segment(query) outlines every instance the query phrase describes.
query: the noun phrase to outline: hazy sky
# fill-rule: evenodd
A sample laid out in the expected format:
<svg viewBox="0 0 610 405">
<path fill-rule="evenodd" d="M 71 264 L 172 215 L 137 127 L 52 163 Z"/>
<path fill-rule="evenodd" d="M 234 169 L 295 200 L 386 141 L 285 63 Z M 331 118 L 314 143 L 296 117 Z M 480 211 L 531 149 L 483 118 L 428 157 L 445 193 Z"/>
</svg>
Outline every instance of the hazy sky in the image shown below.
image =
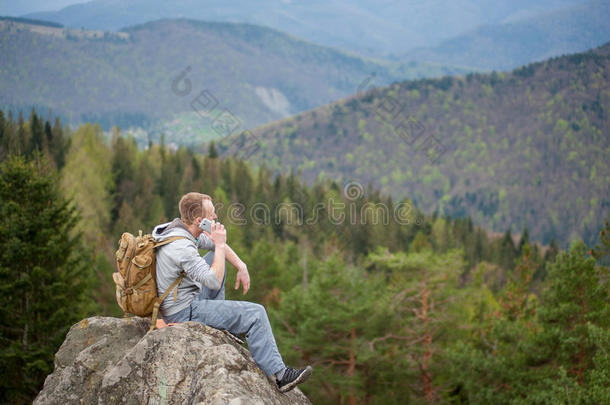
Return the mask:
<svg viewBox="0 0 610 405">
<path fill-rule="evenodd" d="M 86 2 L 90 0 L 21 0 L 17 1 L 13 0 L 0 0 L 0 16 L 20 16 L 28 13 L 40 11 L 51 11 L 58 10 L 68 5 Z"/>
</svg>

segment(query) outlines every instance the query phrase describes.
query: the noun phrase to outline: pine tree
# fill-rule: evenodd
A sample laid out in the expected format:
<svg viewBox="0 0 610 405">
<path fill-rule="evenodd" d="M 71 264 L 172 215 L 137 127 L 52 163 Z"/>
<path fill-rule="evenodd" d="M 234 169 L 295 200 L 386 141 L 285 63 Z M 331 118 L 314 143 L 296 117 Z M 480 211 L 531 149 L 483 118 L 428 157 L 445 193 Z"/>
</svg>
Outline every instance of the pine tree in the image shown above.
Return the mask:
<svg viewBox="0 0 610 405">
<path fill-rule="evenodd" d="M 92 311 L 93 305 L 88 298 L 91 293 L 91 266 L 87 265 L 80 239 L 70 235 L 78 220 L 74 211 L 59 193 L 57 175 L 50 174 L 42 167 L 27 162 L 21 157 L 11 157 L 0 166 L 0 272 L 0 323 L 1 327 L 0 368 L 0 402 L 22 403 L 31 401 L 36 393 L 41 389 L 44 378 L 52 369 L 54 354 L 63 340 L 70 326 Z"/>
<path fill-rule="evenodd" d="M 44 138 L 43 129 L 43 124 L 41 120 L 37 115 L 34 109 L 32 110 L 29 123 L 30 125 L 30 134 L 29 144 L 27 149 L 27 153 L 31 155 L 37 151 L 42 153 L 43 149 L 43 136 Z"/>
<path fill-rule="evenodd" d="M 135 175 L 134 164 L 137 151 L 137 147 L 134 140 L 130 139 L 126 140 L 120 136 L 119 130 L 115 127 L 113 128 L 112 151 L 112 161 L 111 168 L 113 179 L 113 189 L 110 191 L 114 200 L 111 216 L 111 222 L 116 222 L 119 215 L 119 211 L 126 200 L 127 205 L 132 203 L 138 190 L 134 181 Z"/>
<path fill-rule="evenodd" d="M 208 152 L 208 157 L 212 159 L 217 158 L 218 158 L 218 153 L 215 146 L 215 142 L 214 144 L 213 140 L 210 144 Z"/>
<path fill-rule="evenodd" d="M 610 297 L 608 285 L 608 268 L 595 265 L 595 259 L 587 255 L 587 250 L 583 242 L 579 241 L 573 244 L 569 252 L 561 253 L 548 271 L 548 277 L 552 285 L 543 295 L 540 316 L 544 331 L 537 341 L 537 345 L 545 346 L 551 367 L 565 373 L 572 381 L 575 388 L 568 397 L 571 403 L 608 403 L 610 399 L 610 390 L 607 379 L 601 387 L 595 376 L 603 372 L 607 374 L 608 370 L 598 369 L 601 364 L 608 364 L 609 358 L 608 349 L 599 343 L 610 340 L 610 308 L 607 303 Z M 597 389 L 599 396 L 597 400 L 588 397 L 588 389 Z"/>
<path fill-rule="evenodd" d="M 384 322 L 387 318 L 378 299 L 382 290 L 379 279 L 356 268 L 346 266 L 339 256 L 335 255 L 315 269 L 313 277 L 307 288 L 297 286 L 284 296 L 280 310 L 271 312 L 271 320 L 279 320 L 275 330 L 288 362 L 312 364 L 316 369 L 311 382 L 320 388 L 308 394 L 314 403 L 338 403 L 359 404 L 367 402 L 366 392 L 370 389 L 385 392 L 387 387 L 373 387 L 373 380 L 369 379 L 378 373 L 374 372 L 380 362 L 379 351 L 370 350 L 370 342 L 377 336 L 384 335 Z"/>
<path fill-rule="evenodd" d="M 182 162 L 177 154 L 165 153 L 162 150 L 162 156 L 166 156 L 161 161 L 161 170 L 158 182 L 158 192 L 162 198 L 166 210 L 164 215 L 169 218 L 173 218 L 176 217 L 178 203 L 181 196 L 179 193 L 180 181 L 183 175 L 183 171 Z"/>
<path fill-rule="evenodd" d="M 443 218 L 439 217 L 434 222 L 432 228 L 432 232 L 431 237 L 435 250 L 440 253 L 444 253 L 449 247 L 449 243 L 446 230 L 447 226 L 446 222 Z"/>
<path fill-rule="evenodd" d="M 73 199 L 83 220 L 77 227 L 78 231 L 82 231 L 85 239 L 92 245 L 98 244 L 105 233 L 109 232 L 110 218 L 112 206 L 112 199 L 110 193 L 113 187 L 113 181 L 111 169 L 111 152 L 103 141 L 101 128 L 97 125 L 86 124 L 78 128 L 73 137 L 70 150 L 66 164 L 62 171 L 61 183 L 62 189 L 69 198 Z"/>
<path fill-rule="evenodd" d="M 243 161 L 237 161 L 235 168 L 235 175 L 233 179 L 234 184 L 232 185 L 235 192 L 236 200 L 239 203 L 243 204 L 248 205 L 252 202 L 253 192 L 253 181 L 250 172 L 250 170 Z"/>
<path fill-rule="evenodd" d="M 210 191 L 216 189 L 220 183 L 220 166 L 219 159 L 206 157 L 204 160 L 203 167 L 202 192 L 209 194 Z"/>
<path fill-rule="evenodd" d="M 576 242 L 569 251 L 560 254 L 554 264 L 548 264 L 548 284 L 539 301 L 529 292 L 538 257 L 526 243 L 523 257 L 518 261 L 514 275 L 499 299 L 501 310 L 491 313 L 486 326 L 481 329 L 473 343 L 459 342 L 453 352 L 454 374 L 461 383 L 463 400 L 475 403 L 491 402 L 501 404 L 577 403 L 588 404 L 610 403 L 610 391 L 608 383 L 610 359 L 606 347 L 610 339 L 610 309 L 608 305 L 608 269 L 596 266 L 593 258 L 588 257 L 583 242 Z"/>
<path fill-rule="evenodd" d="M 509 228 L 505 233 L 501 241 L 500 250 L 500 265 L 504 267 L 507 271 L 513 268 L 515 263 L 514 262 L 517 256 L 517 250 L 515 247 Z"/>
<path fill-rule="evenodd" d="M 387 323 L 387 344 L 393 346 L 394 360 L 403 359 L 398 372 L 402 378 L 401 382 L 404 387 L 401 403 L 421 402 L 434 403 L 441 401 L 446 395 L 448 389 L 446 369 L 448 368 L 445 346 L 458 337 L 460 320 L 465 320 L 464 311 L 457 305 L 461 294 L 457 288 L 459 277 L 465 265 L 462 251 L 451 250 L 442 255 L 436 254 L 429 250 L 406 254 L 402 252 L 391 254 L 380 248 L 374 253 L 369 255 L 370 267 L 386 275 L 388 280 L 384 298 L 392 316 Z"/>
<path fill-rule="evenodd" d="M 599 262 L 607 264 L 606 266 L 610 265 L 610 219 L 606 219 L 604 222 L 604 227 L 599 231 L 600 242 L 596 246 L 591 252 L 592 256 Z"/>
<path fill-rule="evenodd" d="M 8 154 L 8 133 L 7 129 L 9 123 L 8 123 L 3 111 L 4 110 L 0 110 L 0 161 L 1 163 Z"/>
<path fill-rule="evenodd" d="M 46 121 L 44 125 L 43 151 L 45 158 L 55 167 L 57 167 L 56 163 L 53 156 L 52 157 L 51 148 L 53 141 L 53 135 L 52 128 L 49 121 Z"/>
<path fill-rule="evenodd" d="M 12 112 L 10 110 L 6 117 L 4 128 L 3 138 L 2 145 L 0 145 L 4 150 L 4 156 L 2 160 L 11 154 L 16 154 L 16 150 L 18 149 L 17 128 L 13 118 Z"/>
<path fill-rule="evenodd" d="M 421 231 L 419 231 L 416 235 L 413 241 L 409 247 L 409 252 L 411 253 L 415 253 L 430 249 L 432 247 L 431 246 L 425 234 Z"/>
<path fill-rule="evenodd" d="M 544 259 L 545 261 L 552 262 L 554 261 L 560 249 L 559 248 L 557 241 L 553 238 L 554 239 L 551 239 L 549 243 L 549 247 L 545 254 Z"/>
<path fill-rule="evenodd" d="M 14 147 L 12 149 L 11 153 L 17 154 L 21 154 L 26 152 L 29 144 L 29 133 L 25 127 L 25 123 L 22 112 L 20 111 L 18 116 L 17 125 L 17 134 Z"/>
<path fill-rule="evenodd" d="M 480 297 L 481 291 L 475 292 L 480 303 L 487 302 L 478 316 L 480 319 L 471 326 L 472 340 L 458 340 L 449 354 L 452 378 L 456 383 L 457 387 L 455 395 L 466 403 L 491 403 L 498 404 L 521 403 L 531 390 L 538 377 L 542 378 L 546 376 L 544 369 L 538 371 L 539 375 L 528 372 L 533 362 L 529 357 L 529 352 L 535 352 L 540 349 L 532 345 L 533 339 L 538 328 L 535 321 L 536 301 L 529 291 L 534 269 L 530 249 L 526 247 L 523 257 L 518 260 L 517 265 L 505 288 L 500 294 L 497 301 L 492 297 Z"/>
<path fill-rule="evenodd" d="M 56 116 L 52 131 L 52 141 L 49 147 L 58 170 L 61 170 L 65 164 L 65 158 L 66 154 L 70 147 L 70 143 L 64 135 L 64 131 L 61 124 L 60 119 Z"/>
<path fill-rule="evenodd" d="M 529 233 L 527 227 L 525 227 L 522 233 L 519 243 L 517 251 L 518 255 L 521 256 L 523 252 L 523 249 L 524 245 L 529 244 Z"/>
<path fill-rule="evenodd" d="M 4 111 L 2 110 L 0 110 L 0 147 L 3 146 L 4 142 L 3 143 L 6 130 L 5 128 L 6 124 L 6 119 L 4 115 Z"/>
</svg>

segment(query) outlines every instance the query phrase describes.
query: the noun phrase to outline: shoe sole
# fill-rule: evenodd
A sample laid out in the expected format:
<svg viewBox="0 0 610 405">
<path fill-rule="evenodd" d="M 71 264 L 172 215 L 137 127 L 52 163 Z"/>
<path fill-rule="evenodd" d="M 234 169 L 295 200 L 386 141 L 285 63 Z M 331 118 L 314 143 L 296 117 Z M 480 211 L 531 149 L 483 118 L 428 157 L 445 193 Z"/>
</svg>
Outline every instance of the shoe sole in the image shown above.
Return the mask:
<svg viewBox="0 0 610 405">
<path fill-rule="evenodd" d="M 296 387 L 296 385 L 297 385 L 305 381 L 309 378 L 312 373 L 313 370 L 311 366 L 307 366 L 295 380 L 287 384 L 280 388 L 279 389 L 280 392 L 284 393 L 289 391 Z"/>
</svg>

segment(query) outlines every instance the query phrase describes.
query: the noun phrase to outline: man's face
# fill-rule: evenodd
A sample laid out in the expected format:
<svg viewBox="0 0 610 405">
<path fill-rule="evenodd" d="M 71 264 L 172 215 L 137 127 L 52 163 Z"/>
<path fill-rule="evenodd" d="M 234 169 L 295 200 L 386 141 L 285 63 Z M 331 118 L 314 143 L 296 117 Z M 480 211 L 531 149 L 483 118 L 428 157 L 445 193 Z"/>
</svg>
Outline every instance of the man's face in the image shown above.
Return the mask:
<svg viewBox="0 0 610 405">
<path fill-rule="evenodd" d="M 217 216 L 215 212 L 215 208 L 211 200 L 205 200 L 203 203 L 204 208 L 206 213 L 207 213 L 206 218 L 210 220 L 216 220 Z"/>
</svg>

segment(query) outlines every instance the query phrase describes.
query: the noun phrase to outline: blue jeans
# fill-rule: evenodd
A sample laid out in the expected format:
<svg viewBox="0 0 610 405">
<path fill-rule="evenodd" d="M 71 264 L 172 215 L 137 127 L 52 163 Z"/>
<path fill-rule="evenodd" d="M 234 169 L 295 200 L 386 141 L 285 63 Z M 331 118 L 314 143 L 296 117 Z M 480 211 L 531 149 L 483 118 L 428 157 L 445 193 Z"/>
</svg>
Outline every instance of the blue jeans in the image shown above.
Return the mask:
<svg viewBox="0 0 610 405">
<path fill-rule="evenodd" d="M 255 361 L 268 377 L 286 369 L 276 344 L 265 308 L 262 305 L 250 302 L 225 300 L 225 286 L 226 272 L 219 290 L 212 290 L 202 285 L 201 293 L 191 302 L 189 307 L 164 319 L 168 323 L 177 322 L 196 321 L 218 329 L 223 329 L 237 335 L 245 334 L 249 349 Z M 211 251 L 204 256 L 204 260 L 211 266 L 215 252 Z"/>
</svg>

